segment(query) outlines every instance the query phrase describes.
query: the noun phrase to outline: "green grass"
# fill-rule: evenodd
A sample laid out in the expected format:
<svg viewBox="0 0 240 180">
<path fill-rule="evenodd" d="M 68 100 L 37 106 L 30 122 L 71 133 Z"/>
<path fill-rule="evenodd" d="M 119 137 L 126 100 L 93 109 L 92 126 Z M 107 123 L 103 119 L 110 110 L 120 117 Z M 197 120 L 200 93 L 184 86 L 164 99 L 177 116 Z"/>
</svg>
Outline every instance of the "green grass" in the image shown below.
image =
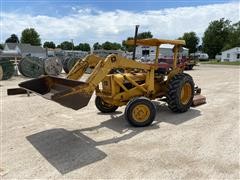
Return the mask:
<svg viewBox="0 0 240 180">
<path fill-rule="evenodd" d="M 208 61 L 202 61 L 199 63 L 204 64 L 209 64 L 224 65 L 240 65 L 240 61 L 232 62 L 219 62 L 216 60 L 210 60 Z"/>
</svg>

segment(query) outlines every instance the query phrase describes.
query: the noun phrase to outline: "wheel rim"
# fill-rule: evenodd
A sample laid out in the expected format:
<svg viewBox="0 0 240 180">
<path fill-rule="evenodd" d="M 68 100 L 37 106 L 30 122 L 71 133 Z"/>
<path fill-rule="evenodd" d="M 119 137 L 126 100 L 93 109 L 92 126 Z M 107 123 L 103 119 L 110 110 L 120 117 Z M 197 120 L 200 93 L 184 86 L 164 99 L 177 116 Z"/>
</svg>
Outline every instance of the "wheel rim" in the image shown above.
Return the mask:
<svg viewBox="0 0 240 180">
<path fill-rule="evenodd" d="M 185 105 L 188 104 L 189 101 L 191 97 L 192 92 L 192 88 L 190 84 L 191 83 L 185 83 L 182 88 L 181 93 L 181 103 Z"/>
<path fill-rule="evenodd" d="M 132 111 L 132 115 L 135 121 L 139 122 L 143 122 L 147 120 L 149 118 L 150 114 L 150 110 L 148 106 L 141 104 L 142 105 L 138 105 L 134 107 Z"/>
</svg>

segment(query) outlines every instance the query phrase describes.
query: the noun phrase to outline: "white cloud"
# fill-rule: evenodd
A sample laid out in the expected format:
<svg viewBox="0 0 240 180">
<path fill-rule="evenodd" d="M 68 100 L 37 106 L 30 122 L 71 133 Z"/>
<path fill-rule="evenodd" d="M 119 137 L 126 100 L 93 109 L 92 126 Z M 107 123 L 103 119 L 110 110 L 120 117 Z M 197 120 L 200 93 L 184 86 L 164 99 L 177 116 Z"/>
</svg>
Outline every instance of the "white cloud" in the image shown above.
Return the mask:
<svg viewBox="0 0 240 180">
<path fill-rule="evenodd" d="M 61 17 L 54 17 L 38 15 L 39 16 L 33 16 L 29 14 L 21 14 L 4 12 L 0 15 L 2 20 L 1 27 L 2 34 L 1 41 L 4 41 L 10 34 L 15 33 L 19 35 L 23 29 L 31 27 L 35 28 L 39 33 L 41 35 L 42 41 L 51 40 L 58 43 L 65 40 L 74 39 L 75 43 L 84 42 L 95 43 L 93 42 L 116 41 L 120 42 L 128 36 L 132 36 L 134 32 L 134 25 L 139 24 L 140 26 L 140 31 L 144 31 L 148 30 L 152 32 L 155 37 L 173 39 L 181 36 L 184 32 L 195 31 L 200 38 L 202 36 L 210 21 L 217 20 L 223 17 L 232 21 L 235 22 L 239 21 L 239 12 L 240 10 L 239 3 L 235 2 L 230 3 L 190 7 L 171 8 L 151 11 L 135 12 L 120 10 L 110 11 L 106 12 L 93 10 L 89 8 L 84 9 L 80 9 L 73 7 L 74 13 L 70 15 Z"/>
</svg>

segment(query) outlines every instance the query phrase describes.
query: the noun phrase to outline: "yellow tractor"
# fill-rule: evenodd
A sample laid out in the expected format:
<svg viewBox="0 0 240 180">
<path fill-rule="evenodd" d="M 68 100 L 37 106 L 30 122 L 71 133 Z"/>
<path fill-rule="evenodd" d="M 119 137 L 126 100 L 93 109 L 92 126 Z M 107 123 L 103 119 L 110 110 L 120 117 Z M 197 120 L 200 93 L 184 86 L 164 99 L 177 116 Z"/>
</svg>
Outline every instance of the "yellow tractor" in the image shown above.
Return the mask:
<svg viewBox="0 0 240 180">
<path fill-rule="evenodd" d="M 98 110 L 104 113 L 110 113 L 116 111 L 118 107 L 126 105 L 125 112 L 125 118 L 131 125 L 141 127 L 150 125 L 153 122 L 156 115 L 156 109 L 152 100 L 162 100 L 167 102 L 169 108 L 174 112 L 182 113 L 187 111 L 191 105 L 197 105 L 205 102 L 205 97 L 199 95 L 201 90 L 195 87 L 194 82 L 191 76 L 183 72 L 183 68 L 177 67 L 178 53 L 182 45 L 185 45 L 185 41 L 181 40 L 143 39 L 141 40 L 129 40 L 126 44 L 133 45 L 156 46 L 156 54 L 155 61 L 151 64 L 146 64 L 123 57 L 118 55 L 112 54 L 103 59 L 93 54 L 86 56 L 83 60 L 78 62 L 69 73 L 66 78 L 62 78 L 50 76 L 45 76 L 20 83 L 19 85 L 22 89 L 39 94 L 45 98 L 56 102 L 66 107 L 76 110 L 83 108 L 87 105 L 94 91 L 96 92 L 95 104 Z M 159 47 L 162 44 L 170 44 L 174 45 L 173 52 L 174 52 L 173 65 L 166 67 L 164 64 L 158 63 Z M 88 67 L 94 67 L 92 72 L 85 82 L 79 81 Z M 194 96 L 200 96 L 194 101 Z"/>
</svg>

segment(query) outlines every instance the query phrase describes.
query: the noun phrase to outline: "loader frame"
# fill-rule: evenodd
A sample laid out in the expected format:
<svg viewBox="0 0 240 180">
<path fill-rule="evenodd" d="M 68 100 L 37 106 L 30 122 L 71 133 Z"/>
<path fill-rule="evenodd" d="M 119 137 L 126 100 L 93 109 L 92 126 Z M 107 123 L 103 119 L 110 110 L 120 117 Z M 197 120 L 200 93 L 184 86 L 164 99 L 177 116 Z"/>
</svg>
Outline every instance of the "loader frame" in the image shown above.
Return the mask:
<svg viewBox="0 0 240 180">
<path fill-rule="evenodd" d="M 83 61 L 79 61 L 68 74 L 66 78 L 73 80 L 79 80 L 82 76 L 87 68 L 91 66 L 95 67 L 95 68 L 90 77 L 85 82 L 90 85 L 85 88 L 75 88 L 74 91 L 66 95 L 70 95 L 73 93 L 83 93 L 92 94 L 95 89 L 96 91 L 96 95 L 102 97 L 107 103 L 119 106 L 125 105 L 132 97 L 140 96 L 144 96 L 153 99 L 164 96 L 167 88 L 163 81 L 162 82 L 161 86 L 156 86 L 154 82 L 156 77 L 155 75 L 155 71 L 158 68 L 159 46 L 166 43 L 175 45 L 173 49 L 174 53 L 173 68 L 168 75 L 168 81 L 176 74 L 182 72 L 181 68 L 177 67 L 177 62 L 178 52 L 180 47 L 185 44 L 185 41 L 179 40 L 169 41 L 171 40 L 153 39 L 146 39 L 142 40 L 137 40 L 136 44 L 156 46 L 156 55 L 155 59 L 154 64 L 144 64 L 136 61 L 130 60 L 121 56 L 113 54 L 104 59 L 101 59 L 95 55 L 92 54 L 87 56 Z M 99 85 L 109 73 L 113 68 L 121 68 L 130 73 L 120 73 L 111 77 L 111 94 L 107 95 L 103 93 L 104 92 L 99 89 Z M 135 73 L 137 72 L 140 74 L 145 75 L 144 82 L 139 83 L 131 77 L 131 73 Z M 129 89 L 124 85 L 123 81 L 118 80 L 120 79 L 124 79 L 130 83 L 133 87 Z M 120 93 L 116 92 L 116 86 L 114 85 L 120 86 L 124 91 Z M 134 41 L 129 40 L 126 44 L 133 45 Z"/>
</svg>

